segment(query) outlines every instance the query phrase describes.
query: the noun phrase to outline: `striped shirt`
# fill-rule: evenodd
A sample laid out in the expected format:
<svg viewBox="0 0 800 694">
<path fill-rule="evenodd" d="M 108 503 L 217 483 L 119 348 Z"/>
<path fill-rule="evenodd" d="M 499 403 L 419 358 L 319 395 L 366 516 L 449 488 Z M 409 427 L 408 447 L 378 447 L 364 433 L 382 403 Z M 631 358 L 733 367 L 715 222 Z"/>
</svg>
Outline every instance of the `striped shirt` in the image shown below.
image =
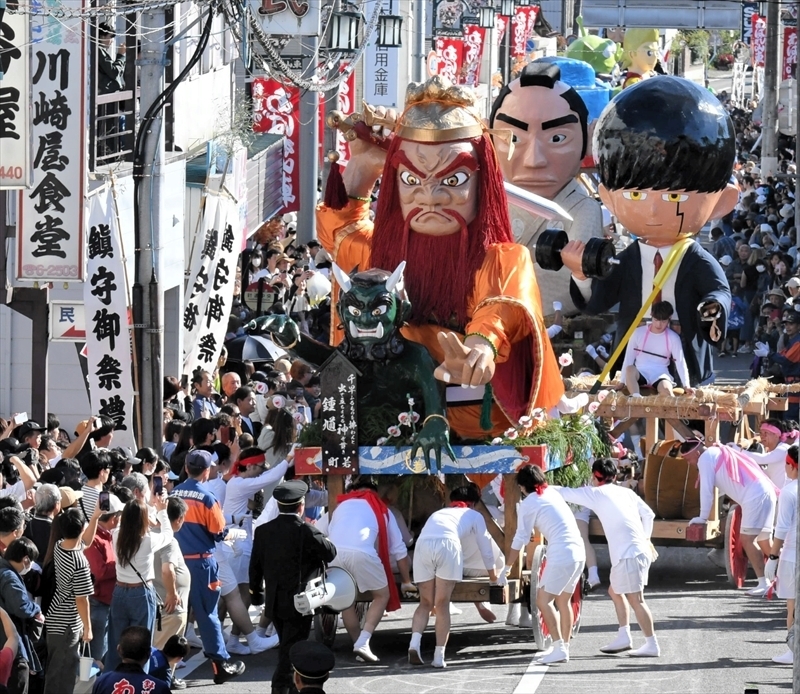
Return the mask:
<svg viewBox="0 0 800 694">
<path fill-rule="evenodd" d="M 81 631 L 82 625 L 76 604 L 76 597 L 93 595 L 93 589 L 89 564 L 84 554 L 85 545 L 81 543 L 76 549 L 69 550 L 62 547 L 63 540 L 56 543 L 53 556 L 56 582 L 56 589 L 53 599 L 46 616 L 47 629 L 52 634 L 63 634 L 70 630 L 76 633 Z"/>
<path fill-rule="evenodd" d="M 85 516 L 88 523 L 94 513 L 99 498 L 100 490 L 84 485 L 83 484 L 82 491 L 83 495 L 78 504 Z"/>
</svg>

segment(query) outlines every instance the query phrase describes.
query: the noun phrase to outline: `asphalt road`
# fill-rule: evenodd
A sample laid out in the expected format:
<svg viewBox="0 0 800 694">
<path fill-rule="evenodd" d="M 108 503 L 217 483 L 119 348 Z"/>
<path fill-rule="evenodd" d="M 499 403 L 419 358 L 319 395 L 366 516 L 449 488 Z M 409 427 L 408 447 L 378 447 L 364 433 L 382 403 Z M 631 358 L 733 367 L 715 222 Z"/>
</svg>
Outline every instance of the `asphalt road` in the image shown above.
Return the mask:
<svg viewBox="0 0 800 694">
<path fill-rule="evenodd" d="M 603 656 L 598 650 L 616 634 L 613 607 L 603 588 L 598 589 L 586 598 L 581 631 L 571 646 L 571 662 L 547 668 L 534 664 L 535 648 L 530 630 L 504 626 L 505 607 L 496 608 L 499 618 L 495 625 L 483 624 L 472 605 L 460 605 L 463 613 L 453 617 L 453 630 L 446 654 L 447 669 L 407 665 L 406 656 L 413 606 L 405 605 L 400 611 L 384 619 L 372 641 L 372 648 L 382 661 L 368 665 L 355 661 L 347 635 L 340 628 L 335 645 L 337 667 L 325 690 L 333 694 L 371 693 L 390 694 L 426 694 L 430 692 L 497 694 L 561 694 L 565 692 L 601 694 L 742 693 L 749 686 L 760 693 L 791 691 L 791 667 L 773 665 L 769 658 L 785 650 L 785 602 L 754 599 L 727 587 L 724 572 L 708 561 L 704 548 L 661 548 L 661 556 L 651 570 L 651 583 L 645 594 L 654 615 L 663 655 L 657 659 L 637 660 L 625 655 Z M 277 655 L 274 651 L 244 658 L 248 669 L 242 677 L 219 687 L 212 684 L 210 665 L 197 655 L 182 672 L 192 692 L 260 693 L 267 691 Z M 433 650 L 433 637 L 430 628 L 423 639 L 423 657 L 429 661 Z M 608 559 L 602 546 L 599 552 L 601 578 L 607 579 Z M 634 642 L 637 646 L 643 639 L 634 625 Z"/>
</svg>

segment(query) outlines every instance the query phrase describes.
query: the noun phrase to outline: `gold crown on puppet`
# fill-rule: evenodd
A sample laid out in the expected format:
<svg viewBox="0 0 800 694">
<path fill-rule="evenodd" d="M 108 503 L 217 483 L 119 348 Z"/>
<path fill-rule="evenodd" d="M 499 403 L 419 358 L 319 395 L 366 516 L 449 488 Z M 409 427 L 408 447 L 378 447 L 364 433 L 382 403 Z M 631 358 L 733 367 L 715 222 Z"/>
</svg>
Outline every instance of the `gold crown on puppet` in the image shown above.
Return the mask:
<svg viewBox="0 0 800 694">
<path fill-rule="evenodd" d="M 405 110 L 402 115 L 398 117 L 395 132 L 401 138 L 419 142 L 447 142 L 480 137 L 484 131 L 481 118 L 475 107 L 476 96 L 471 88 L 451 84 L 449 80 L 439 75 L 434 75 L 424 83 L 410 83 L 407 88 Z"/>
</svg>

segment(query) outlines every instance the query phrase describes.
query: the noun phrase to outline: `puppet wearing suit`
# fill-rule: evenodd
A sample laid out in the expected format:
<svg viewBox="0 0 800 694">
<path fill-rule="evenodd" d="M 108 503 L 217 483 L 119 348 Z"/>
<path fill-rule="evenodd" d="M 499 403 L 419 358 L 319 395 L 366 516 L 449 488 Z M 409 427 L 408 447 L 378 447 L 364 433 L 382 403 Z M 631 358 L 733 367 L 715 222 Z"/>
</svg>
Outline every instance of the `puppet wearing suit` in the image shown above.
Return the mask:
<svg viewBox="0 0 800 694">
<path fill-rule="evenodd" d="M 638 239 L 618 256 L 620 262 L 606 279 L 589 280 L 581 273 L 582 242 L 571 242 L 561 254 L 572 275 L 570 293 L 577 307 L 589 314 L 603 313 L 619 302 L 618 340 L 624 336 L 653 287 L 653 277 L 678 240 L 696 235 L 709 220 L 724 217 L 737 203 L 738 189 L 729 183 L 735 156 L 735 136 L 733 123 L 714 95 L 701 87 L 682 78 L 665 77 L 641 82 L 623 91 L 604 110 L 594 132 L 593 150 L 601 183 L 599 191 L 602 202 Z M 696 242 L 692 244 L 662 289 L 662 298 L 675 306 L 692 386 L 714 377 L 710 344 L 718 345 L 724 337 L 731 298 L 728 283 L 718 262 Z"/>
</svg>

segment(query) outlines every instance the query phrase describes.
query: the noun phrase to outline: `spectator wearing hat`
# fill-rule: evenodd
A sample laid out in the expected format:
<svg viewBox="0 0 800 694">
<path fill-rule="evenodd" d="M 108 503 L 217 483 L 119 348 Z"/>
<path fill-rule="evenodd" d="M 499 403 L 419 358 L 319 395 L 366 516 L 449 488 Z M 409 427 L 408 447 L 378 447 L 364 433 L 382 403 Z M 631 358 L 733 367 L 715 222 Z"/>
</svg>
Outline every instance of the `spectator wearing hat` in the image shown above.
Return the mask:
<svg viewBox="0 0 800 694">
<path fill-rule="evenodd" d="M 272 493 L 280 511 L 278 516 L 255 530 L 253 550 L 249 570 L 249 584 L 253 605 L 263 604 L 266 618 L 271 619 L 280 639 L 278 662 L 272 678 L 272 694 L 282 694 L 292 688 L 293 676 L 289 654 L 293 645 L 309 638 L 313 615 L 302 615 L 295 609 L 293 597 L 304 589 L 308 581 L 319 576 L 324 563 L 331 562 L 336 556 L 336 548 L 321 532 L 303 519 L 308 485 L 297 479 L 278 485 Z"/>
<path fill-rule="evenodd" d="M 22 446 L 38 450 L 40 445 L 42 436 L 46 429 L 33 420 L 29 420 L 22 424 L 19 428 L 17 437 L 20 442 L 20 451 Z"/>
<path fill-rule="evenodd" d="M 686 439 L 672 454 L 680 455 L 689 465 L 697 465 L 700 495 L 700 511 L 698 516 L 690 520 L 689 524 L 703 524 L 708 521 L 717 491 L 740 505 L 742 510 L 741 529 L 741 543 L 758 579 L 758 585 L 746 593 L 751 596 L 760 597 L 765 595 L 769 587 L 764 573 L 764 557 L 770 553 L 770 542 L 774 521 L 778 490 L 762 468 L 744 451 L 738 451 L 728 445 L 713 445 L 707 448 L 700 439 Z"/>
<path fill-rule="evenodd" d="M 800 278 L 796 277 L 792 277 L 788 279 L 786 285 L 786 289 L 789 295 L 790 300 L 794 303 L 794 302 L 800 294 Z"/>
<path fill-rule="evenodd" d="M 117 578 L 116 563 L 112 534 L 119 526 L 120 517 L 125 505 L 116 495 L 109 493 L 109 511 L 100 511 L 94 542 L 84 551 L 90 567 L 94 585 L 94 593 L 89 599 L 93 639 L 90 645 L 91 655 L 98 666 L 102 665 L 108 647 L 108 622 L 112 597 Z"/>
<path fill-rule="evenodd" d="M 323 687 L 335 665 L 335 657 L 333 652 L 323 644 L 310 641 L 302 641 L 293 645 L 289 653 L 289 657 L 294 673 L 293 686 L 297 691 L 301 691 L 307 694 L 325 694 Z"/>
<path fill-rule="evenodd" d="M 63 458 L 75 458 L 80 459 L 97 448 L 110 448 L 112 443 L 115 424 L 114 419 L 102 415 L 78 422 L 75 431 L 76 438 L 64 451 Z"/>
<path fill-rule="evenodd" d="M 795 311 L 785 313 L 783 324 L 785 335 L 781 351 L 771 353 L 769 357 L 770 363 L 778 366 L 785 382 L 790 383 L 800 382 L 800 314 Z M 800 419 L 800 394 L 790 393 L 788 397 L 788 408 L 785 414 L 784 419 L 795 420 Z"/>
<path fill-rule="evenodd" d="M 217 611 L 219 596 L 219 574 L 215 554 L 215 545 L 226 538 L 226 523 L 217 499 L 202 484 L 208 480 L 213 462 L 211 452 L 195 449 L 186 456 L 185 469 L 188 479 L 173 490 L 173 495 L 183 500 L 187 507 L 186 520 L 176 536 L 191 576 L 189 603 L 194 612 L 205 655 L 212 660 L 215 683 L 220 684 L 243 673 L 245 669 L 244 662 L 230 661 Z"/>
</svg>

